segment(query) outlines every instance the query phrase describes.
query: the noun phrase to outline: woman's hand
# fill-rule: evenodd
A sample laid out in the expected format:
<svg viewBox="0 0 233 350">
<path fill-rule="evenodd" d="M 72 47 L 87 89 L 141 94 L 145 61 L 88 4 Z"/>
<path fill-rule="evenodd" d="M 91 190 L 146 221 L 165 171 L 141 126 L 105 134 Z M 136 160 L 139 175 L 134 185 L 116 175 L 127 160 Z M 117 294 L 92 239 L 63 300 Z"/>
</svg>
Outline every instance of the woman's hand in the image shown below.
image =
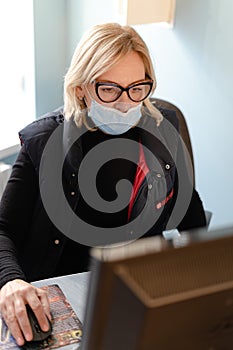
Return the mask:
<svg viewBox="0 0 233 350">
<path fill-rule="evenodd" d="M 47 317 L 51 320 L 50 309 L 47 293 L 45 290 L 35 287 L 28 283 L 20 279 L 16 279 L 7 283 L 1 288 L 0 293 L 0 309 L 4 319 L 11 333 L 15 339 L 18 345 L 22 346 L 25 341 L 32 341 L 32 332 L 28 318 L 26 309 L 25 304 L 29 304 L 36 316 L 40 326 L 43 331 L 47 331 L 49 328 Z"/>
</svg>

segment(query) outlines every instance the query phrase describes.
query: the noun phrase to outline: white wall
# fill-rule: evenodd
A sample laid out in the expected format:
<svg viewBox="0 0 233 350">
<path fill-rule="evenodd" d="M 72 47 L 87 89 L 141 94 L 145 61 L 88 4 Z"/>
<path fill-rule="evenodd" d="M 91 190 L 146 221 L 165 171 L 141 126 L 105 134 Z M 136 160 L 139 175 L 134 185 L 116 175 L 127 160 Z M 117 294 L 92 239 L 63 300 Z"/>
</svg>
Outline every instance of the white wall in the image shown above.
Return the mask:
<svg viewBox="0 0 233 350">
<path fill-rule="evenodd" d="M 35 41 L 35 70 L 36 92 L 36 113 L 37 117 L 59 106 L 63 103 L 63 79 L 66 68 L 68 43 L 67 42 L 67 21 L 66 4 L 65 0 L 34 0 L 34 19 Z"/>
<path fill-rule="evenodd" d="M 213 212 L 212 226 L 233 225 L 233 184 L 232 180 L 233 164 L 233 140 L 232 136 L 233 126 L 232 110 L 233 92 L 233 42 L 231 38 L 233 27 L 231 15 L 233 11 L 233 2 L 229 0 L 177 0 L 177 4 L 175 25 L 173 30 L 159 29 L 153 26 L 138 27 L 138 30 L 148 44 L 154 59 L 158 81 L 157 96 L 173 101 L 181 108 L 185 115 L 190 129 L 195 159 L 197 187 L 204 202 L 205 207 Z"/>
<path fill-rule="evenodd" d="M 233 120 L 231 106 L 233 99 L 233 42 L 232 38 L 233 26 L 232 22 L 233 4 L 232 0 L 177 0 L 175 24 L 174 29 L 163 29 L 153 25 L 140 26 L 136 27 L 148 45 L 154 61 L 158 83 L 156 95 L 176 103 L 185 114 L 191 134 L 195 160 L 197 188 L 203 200 L 205 208 L 213 212 L 211 227 L 233 225 L 233 183 L 232 179 L 233 165 Z M 40 44 L 37 49 L 37 57 L 41 57 L 44 67 L 38 73 L 38 102 L 47 107 L 61 101 L 61 85 L 62 75 L 69 63 L 74 49 L 84 30 L 94 24 L 114 20 L 116 5 L 116 0 L 34 0 L 41 9 L 46 5 L 50 12 L 50 22 L 40 24 L 41 32 L 39 36 Z M 47 60 L 43 62 L 43 55 L 49 53 Z M 55 42 L 52 38 L 51 30 L 55 36 Z M 40 18 L 44 19 L 40 8 Z"/>
<path fill-rule="evenodd" d="M 37 117 L 59 106 L 63 103 L 63 84 L 64 76 L 70 63 L 73 52 L 83 32 L 94 23 L 107 22 L 109 17 L 114 15 L 116 0 L 86 0 L 33 0 L 34 8 L 35 51 L 36 108 L 36 113 Z"/>
<path fill-rule="evenodd" d="M 0 99 L 1 103 L 0 124 L 0 158 L 4 157 L 17 151 L 19 143 L 18 131 L 26 124 L 33 120 L 35 116 L 35 107 L 34 54 L 33 16 L 33 3 L 30 1 L 8 0 L 6 1 L 0 1 L 0 41 L 1 45 L 0 66 Z M 12 114 L 12 105 L 13 104 L 14 111 Z"/>
<path fill-rule="evenodd" d="M 88 29 L 92 25 L 116 20 L 116 11 L 118 7 L 118 0 L 77 0 L 67 0 L 67 5 L 68 27 L 68 41 L 69 39 L 68 55 L 69 59 L 71 58 L 74 50 L 78 42 L 84 31 Z"/>
</svg>

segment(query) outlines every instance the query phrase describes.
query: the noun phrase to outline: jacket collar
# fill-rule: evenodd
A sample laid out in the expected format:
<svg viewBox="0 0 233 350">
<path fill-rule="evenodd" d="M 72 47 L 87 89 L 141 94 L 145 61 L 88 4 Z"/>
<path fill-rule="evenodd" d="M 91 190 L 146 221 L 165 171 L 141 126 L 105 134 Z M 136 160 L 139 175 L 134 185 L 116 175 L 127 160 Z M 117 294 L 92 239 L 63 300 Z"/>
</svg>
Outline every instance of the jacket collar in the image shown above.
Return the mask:
<svg viewBox="0 0 233 350">
<path fill-rule="evenodd" d="M 137 127 L 140 141 L 144 147 L 146 161 L 150 170 L 157 169 L 161 164 L 173 164 L 176 158 L 177 153 L 178 141 L 179 136 L 178 132 L 171 122 L 165 117 L 158 128 L 155 120 L 150 116 L 144 113 Z M 67 162 L 69 166 L 69 171 L 76 173 L 82 161 L 83 155 L 81 136 L 86 130 L 85 126 L 78 128 L 72 118 L 69 120 L 64 120 L 63 139 L 63 154 L 65 157 L 65 163 Z"/>
<path fill-rule="evenodd" d="M 155 121 L 152 117 L 147 115 L 143 115 L 138 126 L 141 143 L 145 146 L 144 148 L 145 158 L 147 163 L 150 170 L 159 169 L 160 166 L 168 164 L 171 165 L 173 164 L 176 158 L 178 142 L 178 133 L 172 124 L 165 118 L 164 118 L 159 127 L 157 125 Z"/>
</svg>

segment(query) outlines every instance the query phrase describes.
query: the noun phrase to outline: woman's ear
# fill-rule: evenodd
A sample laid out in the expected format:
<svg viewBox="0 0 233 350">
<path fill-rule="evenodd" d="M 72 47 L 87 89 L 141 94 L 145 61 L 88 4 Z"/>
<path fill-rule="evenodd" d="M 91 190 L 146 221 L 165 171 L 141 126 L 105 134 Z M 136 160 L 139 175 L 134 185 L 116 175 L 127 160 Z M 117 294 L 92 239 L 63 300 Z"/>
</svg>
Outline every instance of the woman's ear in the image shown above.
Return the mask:
<svg viewBox="0 0 233 350">
<path fill-rule="evenodd" d="M 82 88 L 78 86 L 78 87 L 75 88 L 76 92 L 75 90 L 76 94 L 76 97 L 77 95 L 78 99 L 83 100 L 84 96 L 84 92 Z"/>
</svg>

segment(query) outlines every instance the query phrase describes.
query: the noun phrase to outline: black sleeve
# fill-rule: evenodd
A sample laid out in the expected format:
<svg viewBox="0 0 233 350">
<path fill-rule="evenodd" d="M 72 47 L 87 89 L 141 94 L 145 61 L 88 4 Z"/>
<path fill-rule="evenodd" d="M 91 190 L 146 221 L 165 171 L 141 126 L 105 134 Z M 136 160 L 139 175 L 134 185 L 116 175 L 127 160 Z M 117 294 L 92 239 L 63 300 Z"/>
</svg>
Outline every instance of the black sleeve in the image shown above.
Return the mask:
<svg viewBox="0 0 233 350">
<path fill-rule="evenodd" d="M 178 145 L 178 151 L 176 163 L 178 170 L 179 168 L 180 176 L 176 173 L 177 177 L 175 182 L 175 186 L 179 192 L 181 186 L 183 191 L 189 195 L 190 195 L 190 201 L 187 206 L 187 210 L 184 213 L 183 218 L 176 228 L 180 231 L 188 230 L 206 226 L 206 221 L 204 207 L 199 195 L 195 187 L 195 181 L 193 181 L 193 176 L 195 176 L 192 165 L 192 161 L 188 155 L 188 151 L 184 145 L 180 138 Z"/>
<path fill-rule="evenodd" d="M 197 191 L 194 188 L 193 191 L 190 203 L 186 213 L 180 224 L 178 226 L 178 230 L 181 231 L 202 227 L 206 226 L 206 221 L 205 214 L 202 202 Z"/>
<path fill-rule="evenodd" d="M 27 237 L 28 231 L 33 213 L 36 197 L 38 194 L 38 179 L 31 161 L 25 149 L 25 146 L 22 146 L 16 161 L 13 167 L 11 175 L 4 192 L 0 204 L 0 288 L 7 282 L 16 278 L 25 279 L 25 276 L 18 262 L 17 256 Z"/>
</svg>

